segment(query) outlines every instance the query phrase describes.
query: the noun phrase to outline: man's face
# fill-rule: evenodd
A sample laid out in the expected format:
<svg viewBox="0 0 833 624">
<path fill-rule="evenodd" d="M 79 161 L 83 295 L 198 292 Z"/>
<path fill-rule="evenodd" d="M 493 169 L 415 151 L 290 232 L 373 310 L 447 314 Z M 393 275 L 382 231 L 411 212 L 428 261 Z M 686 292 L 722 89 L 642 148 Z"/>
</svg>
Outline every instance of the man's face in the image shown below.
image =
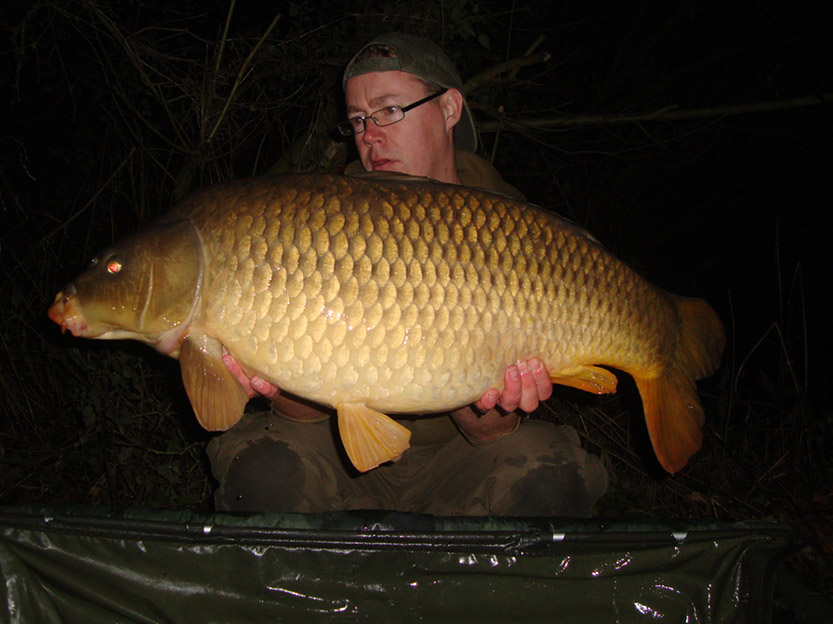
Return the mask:
<svg viewBox="0 0 833 624">
<path fill-rule="evenodd" d="M 363 167 L 368 171 L 393 171 L 451 182 L 456 181 L 456 171 L 453 167 L 453 138 L 452 129 L 460 115 L 448 117 L 444 109 L 445 95 L 406 112 L 404 119 L 394 124 L 382 127 L 377 126 L 371 119 L 367 120 L 365 132 L 354 136 Z M 391 105 L 406 106 L 423 98 L 430 94 L 422 82 L 410 74 L 398 71 L 365 73 L 349 79 L 344 87 L 348 117 L 368 116 L 378 110 Z"/>
</svg>

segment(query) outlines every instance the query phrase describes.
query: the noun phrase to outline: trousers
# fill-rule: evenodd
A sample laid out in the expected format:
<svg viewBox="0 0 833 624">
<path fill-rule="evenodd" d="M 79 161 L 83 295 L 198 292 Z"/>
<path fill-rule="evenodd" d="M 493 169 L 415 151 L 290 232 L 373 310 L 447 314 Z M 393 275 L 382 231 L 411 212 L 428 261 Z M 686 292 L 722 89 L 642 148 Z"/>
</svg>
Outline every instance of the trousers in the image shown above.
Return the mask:
<svg viewBox="0 0 833 624">
<path fill-rule="evenodd" d="M 599 458 L 583 450 L 575 429 L 535 419 L 526 419 L 514 433 L 490 442 L 472 444 L 455 429 L 448 416 L 433 417 L 440 427 L 426 422 L 404 422 L 414 433 L 411 446 L 398 461 L 388 463 L 361 475 L 345 457 L 332 419 L 317 423 L 291 421 L 271 412 L 246 414 L 232 429 L 212 439 L 207 448 L 213 473 L 219 484 L 214 496 L 217 510 L 292 512 L 318 512 L 356 510 L 386 510 L 443 515 L 476 515 L 588 517 L 608 486 L 608 476 Z M 455 150 L 455 162 L 463 185 L 489 189 L 522 200 L 524 195 L 504 181 L 488 161 L 464 150 Z M 360 162 L 349 164 L 345 173 L 361 172 Z"/>
<path fill-rule="evenodd" d="M 296 422 L 268 412 L 246 414 L 233 429 L 212 439 L 207 447 L 212 471 L 219 484 L 214 496 L 217 510 L 261 512 L 315 512 L 382 509 L 435 515 L 589 517 L 608 484 L 608 476 L 599 458 L 583 450 L 575 429 L 535 419 L 525 420 L 515 433 L 491 442 L 471 444 L 459 433 L 446 441 L 411 447 L 399 459 L 362 474 L 355 470 L 345 456 L 332 419 L 318 423 Z"/>
</svg>

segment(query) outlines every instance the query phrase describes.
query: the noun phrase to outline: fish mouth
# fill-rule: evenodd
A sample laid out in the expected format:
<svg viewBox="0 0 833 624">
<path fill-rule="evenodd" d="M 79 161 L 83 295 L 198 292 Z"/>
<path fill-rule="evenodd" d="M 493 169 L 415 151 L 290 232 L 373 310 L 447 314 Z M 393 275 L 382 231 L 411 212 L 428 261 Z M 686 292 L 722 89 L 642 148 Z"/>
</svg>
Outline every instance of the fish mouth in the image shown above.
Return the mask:
<svg viewBox="0 0 833 624">
<path fill-rule="evenodd" d="M 53 303 L 47 311 L 48 316 L 52 321 L 61 326 L 61 334 L 69 330 L 73 336 L 80 337 L 84 336 L 90 337 L 88 324 L 78 305 L 78 300 L 75 294 L 76 291 L 73 285 L 68 285 L 65 289 L 57 294 Z"/>
</svg>

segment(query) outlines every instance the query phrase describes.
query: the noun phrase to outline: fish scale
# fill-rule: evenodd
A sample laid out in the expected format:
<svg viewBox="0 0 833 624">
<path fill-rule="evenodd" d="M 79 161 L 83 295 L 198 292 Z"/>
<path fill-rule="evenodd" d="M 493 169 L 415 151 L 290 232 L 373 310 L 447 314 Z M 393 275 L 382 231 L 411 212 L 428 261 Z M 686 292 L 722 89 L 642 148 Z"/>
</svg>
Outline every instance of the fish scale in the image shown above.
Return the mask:
<svg viewBox="0 0 833 624">
<path fill-rule="evenodd" d="M 206 308 L 203 323 L 208 334 L 227 336 L 223 344 L 240 360 L 278 386 L 298 394 L 318 393 L 314 399 L 334 406 L 338 400 L 361 401 L 381 411 L 401 409 L 400 402 L 409 400 L 425 412 L 446 409 L 449 401 L 461 404 L 478 398 L 482 388 L 499 385 L 503 367 L 521 357 L 552 352 L 571 357 L 569 340 L 553 342 L 541 301 L 546 297 L 545 276 L 555 273 L 558 263 L 573 271 L 566 279 L 581 285 L 584 251 L 574 239 L 562 247 L 567 255 L 546 258 L 546 242 L 554 237 L 542 213 L 506 209 L 506 203 L 475 201 L 472 195 L 453 203 L 446 194 L 414 193 L 410 202 L 396 201 L 397 197 L 341 197 L 341 201 L 326 206 L 324 201 L 313 201 L 311 189 L 305 189 L 293 200 L 289 222 L 282 218 L 283 201 L 255 203 L 250 214 L 238 204 L 233 250 L 215 249 L 208 253 L 212 263 L 237 269 L 221 279 L 245 286 Z M 497 314 L 472 306 L 480 280 L 452 281 L 447 258 L 462 255 L 500 272 L 497 291 L 502 307 Z M 392 307 L 422 331 L 421 345 L 404 358 L 402 343 L 389 344 L 385 358 L 370 358 L 370 349 L 377 349 L 384 337 L 381 322 L 384 311 Z M 272 265 L 277 297 L 265 297 L 254 287 L 254 247 L 266 243 L 269 257 L 282 259 Z M 330 312 L 327 302 L 318 299 L 319 285 L 337 277 L 340 319 L 314 337 L 305 330 Z M 408 283 L 401 304 L 393 306 L 403 286 L 380 298 L 380 289 L 389 284 L 390 264 L 400 258 L 406 267 L 400 279 Z M 448 370 L 459 365 L 461 351 L 478 353 L 462 387 L 448 387 Z M 409 388 L 394 382 L 390 386 L 378 387 L 379 376 L 393 380 L 403 366 L 425 369 L 420 384 Z M 269 368 L 251 359 L 269 341 L 283 357 Z M 282 232 L 269 243 L 255 234 L 266 231 L 266 222 L 283 222 Z M 385 245 L 380 234 L 403 233 L 411 246 Z M 590 341 L 601 327 L 576 325 L 581 343 Z M 579 289 L 573 309 L 586 310 L 596 304 Z M 463 326 L 460 290 L 464 290 L 471 322 Z M 490 246 L 499 227 L 511 236 L 506 243 Z M 488 333 L 500 333 L 502 348 L 490 347 Z M 338 371 L 324 368 L 327 353 L 338 363 Z M 445 253 L 450 239 L 467 251 Z M 274 324 L 276 331 L 265 334 L 271 320 L 283 318 L 288 322 Z M 222 292 L 224 283 L 208 283 L 207 290 Z M 331 274 L 329 267 L 329 249 L 338 260 Z M 481 331 L 470 331 L 472 317 L 477 318 Z M 313 246 L 312 226 L 319 235 L 319 248 Z M 338 189 L 325 189 L 319 197 L 338 193 Z M 347 239 L 331 239 L 344 228 Z M 238 262 L 229 264 L 223 253 L 230 253 Z M 216 227 L 207 219 L 200 229 Z M 263 331 L 253 331 L 257 322 L 262 321 Z M 537 320 L 523 327 L 527 318 Z M 266 270 L 262 282 L 270 281 Z"/>
<path fill-rule="evenodd" d="M 707 303 L 673 295 L 647 282 L 578 227 L 536 207 L 484 191 L 393 175 L 367 178 L 308 174 L 233 181 L 198 191 L 139 234 L 105 252 L 104 259 L 57 295 L 49 316 L 78 336 L 138 338 L 181 360 L 185 385 L 199 421 L 211 430 L 230 428 L 240 416 L 247 397 L 220 360 L 223 350 L 230 352 L 248 375 L 258 375 L 289 393 L 336 408 L 347 453 L 360 470 L 367 470 L 405 451 L 409 432 L 383 414 L 448 411 L 476 401 L 490 387 L 501 388 L 505 366 L 535 356 L 543 359 L 555 382 L 598 393 L 616 391 L 616 377 L 602 365 L 632 374 L 642 397 L 651 438 L 660 461 L 670 472 L 680 468 L 700 445 L 703 416 L 693 380 L 715 370 L 723 348 L 723 329 Z M 139 276 L 148 271 L 143 263 L 163 269 L 153 289 L 118 282 L 125 276 L 105 274 L 100 267 L 116 253 Z M 139 323 L 129 310 L 164 308 L 171 307 Z M 113 294 L 124 300 L 133 289 L 136 301 L 120 301 L 125 313 L 113 319 Z M 188 271 L 170 269 L 171 257 Z"/>
</svg>

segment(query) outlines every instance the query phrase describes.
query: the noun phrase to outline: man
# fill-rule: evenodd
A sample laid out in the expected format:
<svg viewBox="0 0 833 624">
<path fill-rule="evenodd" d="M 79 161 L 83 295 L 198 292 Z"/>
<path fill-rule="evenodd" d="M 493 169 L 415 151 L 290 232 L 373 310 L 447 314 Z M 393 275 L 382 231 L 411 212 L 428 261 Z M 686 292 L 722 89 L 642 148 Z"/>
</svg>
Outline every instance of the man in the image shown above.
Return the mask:
<svg viewBox="0 0 833 624">
<path fill-rule="evenodd" d="M 492 387 L 475 404 L 438 417 L 406 417 L 400 421 L 412 431 L 411 448 L 399 459 L 358 476 L 344 461 L 332 426 L 331 410 L 280 394 L 280 390 L 257 378 L 248 380 L 229 355 L 225 362 L 253 396 L 259 392 L 272 400 L 274 413 L 247 415 L 231 430 L 212 440 L 208 448 L 213 471 L 220 484 L 215 497 L 218 510 L 309 512 L 354 509 L 387 509 L 447 515 L 588 516 L 607 485 L 607 476 L 598 459 L 582 450 L 575 430 L 532 419 L 521 424 L 521 412 L 531 412 L 553 392 L 549 374 L 539 359 L 519 362 L 505 371 L 503 393 Z M 348 64 L 343 81 L 348 119 L 339 125 L 340 132 L 354 136 L 360 160 L 347 166 L 346 175 L 366 171 L 391 171 L 432 178 L 443 182 L 480 187 L 523 199 L 520 193 L 504 181 L 489 163 L 473 154 L 477 144 L 473 119 L 463 96 L 462 83 L 450 59 L 434 44 L 422 38 L 391 32 L 367 44 Z"/>
</svg>

